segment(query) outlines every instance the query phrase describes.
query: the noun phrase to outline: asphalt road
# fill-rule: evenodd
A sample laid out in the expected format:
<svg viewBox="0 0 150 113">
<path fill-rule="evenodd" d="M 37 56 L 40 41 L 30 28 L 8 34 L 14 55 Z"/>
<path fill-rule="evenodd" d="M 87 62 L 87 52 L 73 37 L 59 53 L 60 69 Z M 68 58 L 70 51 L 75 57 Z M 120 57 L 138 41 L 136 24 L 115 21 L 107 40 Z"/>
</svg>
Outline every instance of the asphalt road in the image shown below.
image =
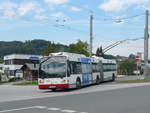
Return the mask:
<svg viewBox="0 0 150 113">
<path fill-rule="evenodd" d="M 42 91 L 44 90 L 39 90 L 37 86 L 22 86 L 6 85 L 1 85 L 0 88 L 0 103 L 2 102 L 6 102 L 20 100 L 34 99 L 39 98 L 52 97 L 61 96 L 77 94 L 94 93 L 92 92 L 106 91 L 118 89 L 123 88 L 133 87 L 140 86 L 150 85 L 150 83 L 142 83 L 138 84 L 140 83 L 134 84 L 114 84 L 110 82 L 106 83 L 105 83 L 98 85 L 93 85 L 89 87 L 83 88 L 79 90 L 63 91 L 51 92 L 50 90 Z"/>
<path fill-rule="evenodd" d="M 50 97 L 36 99 L 22 100 L 18 101 L 2 102 L 0 104 L 0 113 L 150 113 L 150 85 L 146 85 L 148 86 L 143 86 L 128 88 L 119 89 L 113 90 L 101 91 L 97 91 L 89 93 L 84 93 L 73 95 L 66 95 L 62 96 Z M 52 92 L 46 92 L 49 94 Z"/>
</svg>

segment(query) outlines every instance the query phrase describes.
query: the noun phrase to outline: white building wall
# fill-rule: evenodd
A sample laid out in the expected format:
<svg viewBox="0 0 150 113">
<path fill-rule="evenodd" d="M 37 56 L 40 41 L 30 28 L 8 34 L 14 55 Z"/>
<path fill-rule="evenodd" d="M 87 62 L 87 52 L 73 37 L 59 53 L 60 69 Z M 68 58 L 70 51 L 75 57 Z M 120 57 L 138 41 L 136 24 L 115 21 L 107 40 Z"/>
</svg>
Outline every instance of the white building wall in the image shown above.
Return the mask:
<svg viewBox="0 0 150 113">
<path fill-rule="evenodd" d="M 27 59 L 36 60 L 41 60 L 39 59 L 43 57 L 42 56 L 36 55 L 32 55 L 18 54 L 13 54 L 5 56 L 4 57 L 4 61 L 8 60 L 19 59 L 23 59 L 21 60 L 25 59 L 29 60 Z M 8 71 L 13 71 L 20 70 L 23 65 L 22 64 L 20 65 L 12 64 L 12 63 L 8 65 L 3 64 L 5 65 L 3 66 L 5 71 L 3 72 Z"/>
<path fill-rule="evenodd" d="M 29 59 L 36 58 L 36 57 L 40 59 L 41 57 L 42 59 L 42 56 L 36 55 L 31 55 L 17 54 L 14 54 L 10 55 L 4 56 L 4 60 L 17 59 Z"/>
<path fill-rule="evenodd" d="M 18 70 L 24 65 L 4 65 L 4 70 Z"/>
</svg>

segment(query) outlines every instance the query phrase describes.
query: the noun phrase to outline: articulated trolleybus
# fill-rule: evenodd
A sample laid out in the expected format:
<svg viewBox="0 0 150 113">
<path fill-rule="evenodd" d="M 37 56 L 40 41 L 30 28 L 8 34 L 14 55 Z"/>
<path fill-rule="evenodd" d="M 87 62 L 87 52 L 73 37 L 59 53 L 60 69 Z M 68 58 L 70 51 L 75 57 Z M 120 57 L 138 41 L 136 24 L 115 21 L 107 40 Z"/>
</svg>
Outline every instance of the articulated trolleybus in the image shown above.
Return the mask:
<svg viewBox="0 0 150 113">
<path fill-rule="evenodd" d="M 85 86 L 93 84 L 98 84 L 104 81 L 109 81 L 109 80 L 113 81 L 115 80 L 116 70 L 116 61 L 114 60 L 108 60 L 98 57 L 94 56 L 91 58 L 85 56 L 80 54 L 69 53 L 65 52 L 61 52 L 57 53 L 52 53 L 50 56 L 42 58 L 41 61 L 39 71 L 39 75 L 38 79 L 39 89 L 52 89 L 53 91 L 57 89 L 79 88 L 80 88 L 83 86 Z"/>
</svg>

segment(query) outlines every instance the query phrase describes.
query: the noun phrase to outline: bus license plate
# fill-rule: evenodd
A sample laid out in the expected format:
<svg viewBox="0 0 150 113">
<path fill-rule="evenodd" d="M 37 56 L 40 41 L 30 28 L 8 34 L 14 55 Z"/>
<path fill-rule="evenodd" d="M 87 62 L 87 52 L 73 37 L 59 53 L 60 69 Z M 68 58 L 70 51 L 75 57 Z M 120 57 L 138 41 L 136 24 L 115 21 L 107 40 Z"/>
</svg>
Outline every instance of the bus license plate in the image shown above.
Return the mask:
<svg viewBox="0 0 150 113">
<path fill-rule="evenodd" d="M 49 86 L 49 88 L 56 88 L 56 86 Z"/>
</svg>

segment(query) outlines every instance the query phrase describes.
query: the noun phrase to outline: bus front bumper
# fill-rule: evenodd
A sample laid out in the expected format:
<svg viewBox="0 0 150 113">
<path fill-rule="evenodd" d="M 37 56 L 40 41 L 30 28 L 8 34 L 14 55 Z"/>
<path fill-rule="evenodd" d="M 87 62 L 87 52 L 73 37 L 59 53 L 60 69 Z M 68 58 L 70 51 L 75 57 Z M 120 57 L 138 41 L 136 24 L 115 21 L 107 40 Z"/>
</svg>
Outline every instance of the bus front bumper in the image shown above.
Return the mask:
<svg viewBox="0 0 150 113">
<path fill-rule="evenodd" d="M 39 89 L 62 89 L 69 88 L 69 84 L 46 84 L 42 85 L 39 85 Z"/>
</svg>

